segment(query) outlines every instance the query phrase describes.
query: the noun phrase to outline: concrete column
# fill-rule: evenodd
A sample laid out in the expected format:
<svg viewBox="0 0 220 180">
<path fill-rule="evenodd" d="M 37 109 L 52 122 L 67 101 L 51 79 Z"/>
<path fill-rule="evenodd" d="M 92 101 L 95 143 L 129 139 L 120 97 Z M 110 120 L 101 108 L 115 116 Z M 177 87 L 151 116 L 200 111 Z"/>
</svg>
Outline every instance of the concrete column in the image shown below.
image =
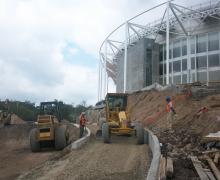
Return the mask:
<svg viewBox="0 0 220 180">
<path fill-rule="evenodd" d="M 104 59 L 105 67 L 104 80 L 104 98 L 107 92 L 107 39 L 105 42 L 105 61 Z"/>
<path fill-rule="evenodd" d="M 129 38 L 128 35 L 128 30 L 129 26 L 128 28 L 128 22 L 126 22 L 125 27 L 125 37 L 124 52 L 124 94 L 126 92 L 127 86 L 127 52 L 128 38 Z"/>
<path fill-rule="evenodd" d="M 170 3 L 168 0 L 167 4 L 167 8 L 166 11 L 167 9 L 166 24 L 166 83 L 168 86 L 169 82 L 169 13 Z"/>
<path fill-rule="evenodd" d="M 100 68 L 101 64 L 100 66 L 101 60 L 100 58 L 98 66 L 98 102 L 100 99 L 100 83 L 101 85 L 100 80 Z"/>
<path fill-rule="evenodd" d="M 187 39 L 187 83 L 188 83 L 192 82 L 192 78 L 191 75 L 192 77 L 191 72 L 191 66 L 190 51 L 190 37 L 188 34 Z"/>
</svg>

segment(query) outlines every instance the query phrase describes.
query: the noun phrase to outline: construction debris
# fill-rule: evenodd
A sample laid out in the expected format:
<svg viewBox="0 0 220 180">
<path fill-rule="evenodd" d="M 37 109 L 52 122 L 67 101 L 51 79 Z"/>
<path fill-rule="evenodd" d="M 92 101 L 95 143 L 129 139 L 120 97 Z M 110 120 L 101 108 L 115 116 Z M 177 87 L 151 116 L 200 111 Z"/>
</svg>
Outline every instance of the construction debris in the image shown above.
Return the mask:
<svg viewBox="0 0 220 180">
<path fill-rule="evenodd" d="M 166 163 L 167 161 L 166 167 L 166 171 L 167 177 L 172 178 L 173 176 L 173 170 L 174 172 L 173 166 L 173 162 L 172 158 L 168 157 L 167 156 L 167 160 Z"/>
<path fill-rule="evenodd" d="M 208 112 L 208 108 L 204 107 L 200 108 L 195 114 L 194 117 L 199 118 L 200 117 L 202 113 L 204 113 Z"/>
<path fill-rule="evenodd" d="M 220 156 L 220 152 L 217 152 L 214 157 L 214 161 L 217 165 L 218 163 L 218 161 Z"/>
<path fill-rule="evenodd" d="M 216 180 L 216 179 L 212 173 L 210 169 L 203 169 L 204 171 L 207 175 L 210 180 Z"/>
<path fill-rule="evenodd" d="M 201 160 L 200 162 L 196 156 L 192 156 L 190 157 L 193 163 L 194 167 L 196 170 L 201 180 L 208 180 L 208 176 L 207 175 L 204 171 L 201 164 Z"/>
<path fill-rule="evenodd" d="M 211 133 L 206 136 L 203 138 L 205 141 L 210 141 L 208 142 L 215 141 L 220 141 L 220 131 L 216 132 L 218 133 Z"/>
<path fill-rule="evenodd" d="M 210 167 L 215 175 L 215 177 L 218 179 L 216 180 L 220 180 L 220 172 L 210 157 L 206 155 L 205 158 L 207 161 Z"/>
<path fill-rule="evenodd" d="M 159 174 L 160 176 L 160 180 L 166 180 L 166 158 L 161 155 L 160 164 Z"/>
</svg>

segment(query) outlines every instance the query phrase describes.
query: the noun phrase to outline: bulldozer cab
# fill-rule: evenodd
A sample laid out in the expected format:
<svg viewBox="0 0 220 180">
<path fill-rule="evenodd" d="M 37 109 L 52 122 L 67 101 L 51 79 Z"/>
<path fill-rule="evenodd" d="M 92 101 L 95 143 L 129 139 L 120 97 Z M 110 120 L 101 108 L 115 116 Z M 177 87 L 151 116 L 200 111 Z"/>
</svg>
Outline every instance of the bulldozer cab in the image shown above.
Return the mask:
<svg viewBox="0 0 220 180">
<path fill-rule="evenodd" d="M 54 116 L 58 119 L 59 123 L 61 120 L 61 116 L 60 112 L 59 103 L 57 101 L 54 101 L 50 102 L 41 102 L 40 107 L 40 116 L 45 115 L 49 115 Z"/>
<path fill-rule="evenodd" d="M 37 119 L 36 125 L 38 126 L 31 130 L 30 135 L 30 143 L 31 149 L 33 152 L 37 152 L 41 150 L 40 149 L 46 145 L 47 146 L 53 144 L 51 145 L 55 147 L 55 149 L 60 150 L 64 148 L 66 146 L 67 142 L 66 130 L 66 126 L 61 124 L 61 118 L 62 118 L 60 113 L 59 104 L 56 100 L 51 102 L 41 102 L 40 107 L 40 111 Z"/>
</svg>

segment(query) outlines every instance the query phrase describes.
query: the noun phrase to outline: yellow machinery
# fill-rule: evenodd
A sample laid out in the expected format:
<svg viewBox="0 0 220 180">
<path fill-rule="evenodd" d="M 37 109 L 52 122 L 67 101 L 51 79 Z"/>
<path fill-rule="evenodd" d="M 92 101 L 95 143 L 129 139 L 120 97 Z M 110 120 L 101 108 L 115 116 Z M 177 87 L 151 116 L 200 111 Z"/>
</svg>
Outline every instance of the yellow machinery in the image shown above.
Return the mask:
<svg viewBox="0 0 220 180">
<path fill-rule="evenodd" d="M 38 115 L 37 122 L 35 123 L 37 127 L 31 130 L 30 135 L 30 144 L 32 152 L 36 152 L 40 151 L 42 147 L 50 145 L 54 146 L 56 150 L 60 150 L 64 148 L 67 144 L 66 127 L 66 126 L 60 124 L 61 119 L 58 102 L 54 101 L 55 102 L 42 102 L 40 105 L 40 114 Z"/>
<path fill-rule="evenodd" d="M 10 101 L 6 100 L 3 106 L 0 107 L 0 127 L 3 127 L 11 124 L 11 115 L 9 109 L 9 102 Z"/>
<path fill-rule="evenodd" d="M 106 117 L 104 120 L 102 117 L 102 122 L 98 122 L 101 130 L 102 136 L 104 143 L 109 143 L 110 141 L 111 134 L 122 135 L 130 135 L 134 134 L 136 135 L 138 140 L 138 144 L 140 144 L 144 143 L 144 131 L 143 127 L 139 124 L 133 125 L 129 119 L 127 111 L 127 99 L 128 95 L 123 93 L 108 93 L 106 96 L 105 101 L 106 107 L 105 105 Z"/>
</svg>

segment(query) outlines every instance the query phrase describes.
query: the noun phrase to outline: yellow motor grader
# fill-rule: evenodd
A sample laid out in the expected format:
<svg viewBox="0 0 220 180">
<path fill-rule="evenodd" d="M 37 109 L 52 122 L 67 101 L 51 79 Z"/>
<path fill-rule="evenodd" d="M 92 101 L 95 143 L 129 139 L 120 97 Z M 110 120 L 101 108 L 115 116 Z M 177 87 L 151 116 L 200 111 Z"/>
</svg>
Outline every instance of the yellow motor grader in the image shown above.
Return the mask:
<svg viewBox="0 0 220 180">
<path fill-rule="evenodd" d="M 106 95 L 105 102 L 105 109 L 106 117 L 104 118 L 100 118 L 98 123 L 99 125 L 99 129 L 97 133 L 98 134 L 102 134 L 102 136 L 104 143 L 110 143 L 111 134 L 122 135 L 136 135 L 137 137 L 137 143 L 139 144 L 143 144 L 144 142 L 144 129 L 142 125 L 138 123 L 136 124 L 132 124 L 128 116 L 127 107 L 127 100 L 128 94 L 122 93 L 109 93 Z"/>
<path fill-rule="evenodd" d="M 40 107 L 40 113 L 37 118 L 37 120 L 35 123 L 37 127 L 31 130 L 30 135 L 30 145 L 32 152 L 36 152 L 40 151 L 42 147 L 50 145 L 54 146 L 56 150 L 62 150 L 67 144 L 66 126 L 61 124 L 61 117 L 59 107 L 59 105 L 57 101 L 52 101 L 54 102 L 41 102 Z"/>
</svg>

